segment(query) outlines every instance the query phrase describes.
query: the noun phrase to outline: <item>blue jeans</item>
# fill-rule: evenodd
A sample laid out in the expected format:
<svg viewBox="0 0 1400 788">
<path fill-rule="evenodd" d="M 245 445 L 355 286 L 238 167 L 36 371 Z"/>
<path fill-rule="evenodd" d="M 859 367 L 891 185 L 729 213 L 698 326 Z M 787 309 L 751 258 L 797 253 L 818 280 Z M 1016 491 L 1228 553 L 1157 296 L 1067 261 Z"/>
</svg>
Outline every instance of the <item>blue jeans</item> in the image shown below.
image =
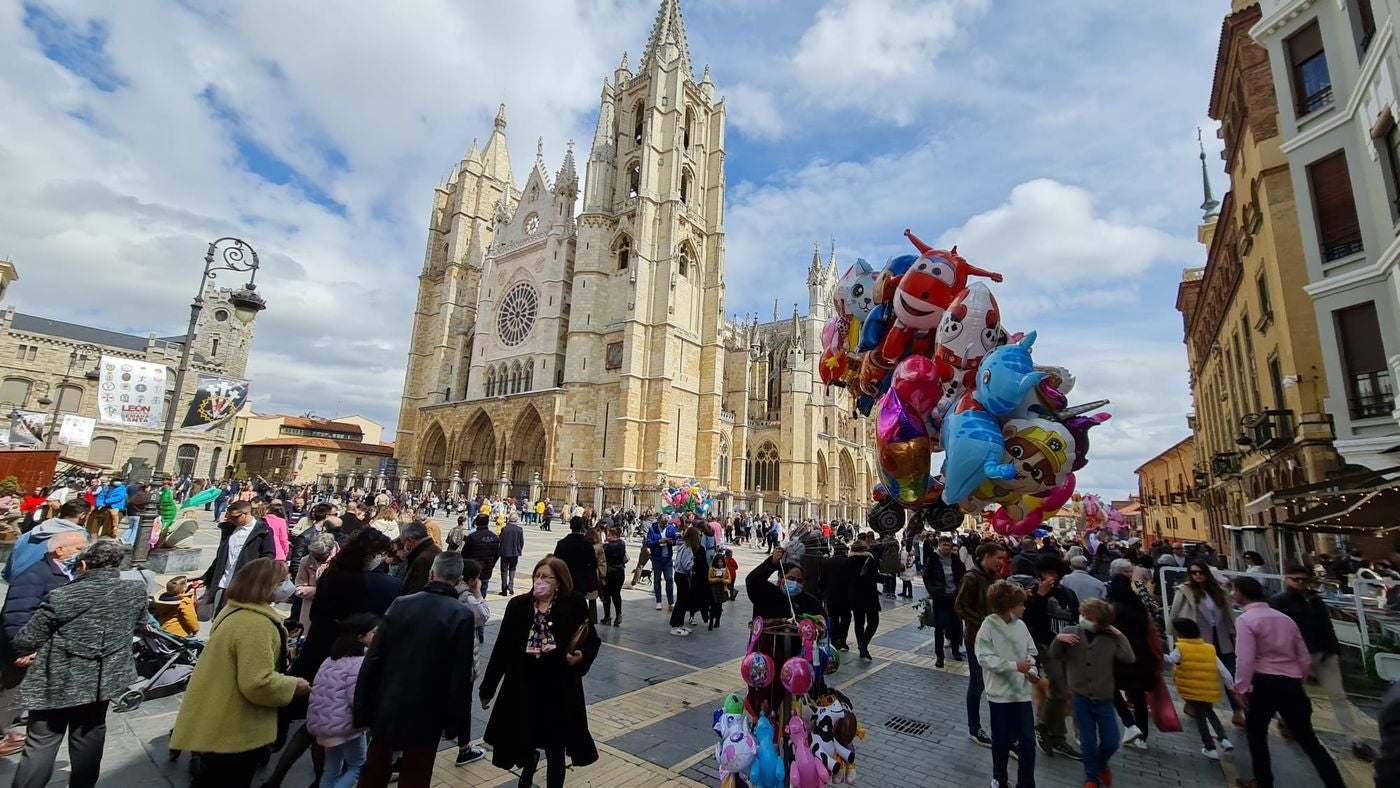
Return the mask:
<svg viewBox="0 0 1400 788">
<path fill-rule="evenodd" d="M 654 554 L 651 560 L 655 600 L 659 604 L 662 599 L 662 583 L 664 578 L 666 600 L 668 604 L 674 604 L 675 596 L 672 556 L 661 558 Z"/>
<path fill-rule="evenodd" d="M 122 540 L 129 545 L 134 545 L 139 530 L 140 522 L 140 515 L 128 515 L 125 519 L 125 529 L 121 537 Z"/>
<path fill-rule="evenodd" d="M 969 733 L 975 733 L 981 730 L 980 711 L 981 698 L 984 690 L 984 682 L 982 670 L 975 654 L 974 644 L 970 639 L 965 642 L 968 669 L 970 681 L 966 695 L 967 714 Z"/>
<path fill-rule="evenodd" d="M 1236 655 L 1232 653 L 1227 654 L 1219 652 L 1219 648 L 1217 646 L 1217 656 L 1233 676 L 1236 671 Z M 1222 686 L 1224 689 L 1224 694 L 1232 710 L 1237 712 L 1240 708 L 1232 687 L 1225 685 L 1222 678 Z"/>
<path fill-rule="evenodd" d="M 998 781 L 1003 788 L 1010 788 L 1008 773 L 1008 762 L 1010 749 L 1014 744 L 1018 757 L 1017 788 L 1035 788 L 1034 776 L 1036 748 L 1033 705 L 1031 701 L 1011 703 L 989 702 L 993 763 L 993 779 Z"/>
<path fill-rule="evenodd" d="M 1079 730 L 1085 778 L 1085 782 L 1098 784 L 1100 771 L 1108 766 L 1110 758 L 1119 748 L 1121 738 L 1113 699 L 1095 700 L 1083 696 L 1075 695 L 1072 700 L 1073 713 L 1076 725 Z"/>
<path fill-rule="evenodd" d="M 361 769 L 365 762 L 367 751 L 367 740 L 365 734 L 361 734 L 355 738 L 334 747 L 326 747 L 323 776 L 319 788 L 353 788 L 357 782 Z"/>
</svg>

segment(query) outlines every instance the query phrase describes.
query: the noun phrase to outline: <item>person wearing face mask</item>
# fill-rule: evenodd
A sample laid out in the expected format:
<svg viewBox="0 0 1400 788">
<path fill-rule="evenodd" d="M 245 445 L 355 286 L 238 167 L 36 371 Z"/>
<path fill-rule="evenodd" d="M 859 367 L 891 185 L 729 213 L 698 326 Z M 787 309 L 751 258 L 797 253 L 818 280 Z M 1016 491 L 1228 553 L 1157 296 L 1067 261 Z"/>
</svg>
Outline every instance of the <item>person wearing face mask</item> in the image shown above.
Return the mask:
<svg viewBox="0 0 1400 788">
<path fill-rule="evenodd" d="M 50 782 L 58 750 L 67 736 L 70 768 L 69 786 L 92 788 L 98 780 L 105 739 L 107 710 L 111 699 L 124 694 L 138 678 L 130 642 L 132 631 L 147 618 L 147 595 L 143 584 L 119 578 L 119 567 L 129 551 L 114 539 L 98 539 L 78 553 L 77 580 L 52 590 L 30 619 L 11 639 L 15 653 L 31 656 L 31 666 L 19 687 L 17 707 L 29 709 L 28 737 L 12 784 L 20 788 L 41 788 Z"/>
<path fill-rule="evenodd" d="M 65 532 L 83 533 L 85 544 L 88 533 L 86 522 L 90 515 L 91 508 L 83 498 L 74 498 L 61 506 L 57 517 L 46 520 L 16 540 L 8 561 L 2 574 L 5 580 L 12 583 L 31 566 L 42 562 L 48 551 L 47 542 L 56 535 Z"/>
<path fill-rule="evenodd" d="M 191 784 L 194 788 L 205 786 L 249 786 L 266 748 L 277 738 L 278 709 L 310 695 L 309 681 L 286 674 L 286 633 L 280 613 L 272 607 L 277 588 L 288 574 L 285 563 L 262 557 L 243 565 L 227 589 L 228 603 L 213 622 L 210 639 L 191 677 L 170 738 L 170 749 L 200 753 Z"/>
<path fill-rule="evenodd" d="M 11 582 L 0 616 L 3 627 L 0 637 L 0 756 L 12 755 L 24 749 L 24 735 L 10 728 L 22 710 L 15 707 L 14 703 L 19 686 L 34 656 L 17 654 L 11 642 L 53 590 L 70 582 L 75 572 L 75 558 L 87 541 L 87 532 L 61 531 L 45 541 L 46 559 L 32 565 Z"/>
<path fill-rule="evenodd" d="M 1046 680 L 1036 672 L 1035 663 L 1038 652 L 1028 629 L 1021 619 L 1025 611 L 1026 592 L 1021 586 L 1002 580 L 991 585 L 987 594 L 988 615 L 980 628 L 970 651 L 986 672 L 987 680 L 985 691 L 988 700 L 992 730 L 993 788 L 1009 788 L 1008 759 L 1012 747 L 1016 749 L 1018 764 L 1017 788 L 1034 788 L 1034 767 L 1036 748 L 1032 687 Z"/>
<path fill-rule="evenodd" d="M 564 785 L 566 756 L 578 768 L 598 761 L 598 750 L 589 731 L 582 681 L 598 654 L 601 642 L 595 629 L 590 623 L 584 596 L 576 591 L 568 566 L 560 559 L 549 555 L 537 563 L 532 574 L 532 593 L 511 598 L 501 619 L 500 629 L 478 691 L 483 709 L 492 710 L 483 741 L 492 746 L 492 763 L 502 769 L 520 768 L 519 786 L 530 787 L 543 749 L 547 762 L 546 786 L 553 788 Z"/>
<path fill-rule="evenodd" d="M 1063 669 L 1068 690 L 1071 694 L 1075 721 L 1080 734 L 1086 788 L 1111 785 L 1113 777 L 1108 761 L 1119 746 L 1121 739 L 1116 717 L 1113 667 L 1119 663 L 1130 664 L 1137 661 L 1132 646 L 1121 632 L 1114 627 L 1114 608 L 1108 602 L 1093 596 L 1080 606 L 1077 625 L 1061 631 L 1050 645 L 1054 663 Z"/>
<path fill-rule="evenodd" d="M 765 620 L 784 619 L 805 615 L 826 616 L 823 600 L 804 590 L 804 575 L 800 564 L 786 560 L 786 551 L 778 546 L 746 576 L 745 587 L 753 608 L 752 618 L 761 618 Z M 756 642 L 754 650 L 763 652 L 773 658 L 773 664 L 780 665 L 800 650 L 800 643 L 794 645 L 789 638 L 776 637 L 765 631 Z M 787 692 L 778 681 L 772 681 L 765 687 L 751 690 L 748 696 L 749 708 L 760 709 L 765 702 L 770 709 L 778 709 Z M 780 570 L 782 574 L 775 583 L 769 580 Z M 820 692 L 821 680 L 813 690 L 814 697 Z"/>
<path fill-rule="evenodd" d="M 335 555 L 316 583 L 307 632 L 303 646 L 292 667 L 291 674 L 311 682 L 324 661 L 328 658 L 339 630 L 339 623 L 358 613 L 370 613 L 382 617 L 402 591 L 402 583 L 397 577 L 373 570 L 382 564 L 392 541 L 378 529 L 365 528 L 356 532 Z M 264 781 L 263 786 L 278 786 L 298 759 L 314 744 L 309 733 L 303 724 L 291 730 L 273 773 Z M 283 712 L 286 718 L 292 720 L 305 719 L 307 705 L 300 699 Z M 322 754 L 318 748 L 313 750 L 313 760 L 319 776 Z"/>
</svg>

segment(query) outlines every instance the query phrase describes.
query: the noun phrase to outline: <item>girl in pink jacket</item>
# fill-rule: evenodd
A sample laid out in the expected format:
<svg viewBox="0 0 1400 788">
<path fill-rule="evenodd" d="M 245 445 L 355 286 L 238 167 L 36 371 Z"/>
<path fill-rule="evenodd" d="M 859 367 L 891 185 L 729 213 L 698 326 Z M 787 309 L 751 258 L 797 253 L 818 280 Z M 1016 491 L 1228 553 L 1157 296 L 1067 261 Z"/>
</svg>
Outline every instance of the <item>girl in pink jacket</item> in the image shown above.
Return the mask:
<svg viewBox="0 0 1400 788">
<path fill-rule="evenodd" d="M 349 617 L 341 626 L 341 633 L 332 646 L 329 657 L 318 670 L 314 680 L 308 706 L 306 726 L 308 731 L 325 751 L 324 770 L 320 788 L 353 788 L 367 755 L 366 730 L 353 726 L 352 708 L 356 684 L 366 649 L 372 641 L 379 618 L 373 614 L 361 613 Z"/>
</svg>

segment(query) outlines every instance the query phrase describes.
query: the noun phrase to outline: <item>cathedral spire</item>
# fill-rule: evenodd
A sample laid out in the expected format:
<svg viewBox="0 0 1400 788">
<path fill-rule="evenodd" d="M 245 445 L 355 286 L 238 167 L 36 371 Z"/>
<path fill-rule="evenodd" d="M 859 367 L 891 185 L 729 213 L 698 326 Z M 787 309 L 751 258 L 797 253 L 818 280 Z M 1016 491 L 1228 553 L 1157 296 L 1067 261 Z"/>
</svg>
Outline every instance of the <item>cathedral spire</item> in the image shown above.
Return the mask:
<svg viewBox="0 0 1400 788">
<path fill-rule="evenodd" d="M 807 281 L 808 285 L 813 285 L 818 283 L 823 271 L 823 265 L 820 253 L 819 242 L 814 241 L 814 248 L 812 258 L 809 267 Z"/>
<path fill-rule="evenodd" d="M 1208 221 L 1219 215 L 1217 210 L 1219 203 L 1214 199 L 1207 167 L 1201 129 L 1198 126 L 1198 146 L 1200 150 L 1199 156 L 1201 165 L 1204 199 L 1200 207 L 1203 212 L 1203 220 Z"/>
<path fill-rule="evenodd" d="M 679 59 L 683 75 L 692 81 L 694 77 L 681 13 L 679 0 L 662 0 L 651 35 L 645 48 L 639 72 L 646 75 Z"/>
<path fill-rule="evenodd" d="M 471 162 L 479 160 L 481 154 L 478 146 L 478 142 L 477 138 L 473 138 L 468 151 L 465 155 L 463 159 L 464 162 Z"/>
<path fill-rule="evenodd" d="M 483 167 L 487 176 L 494 178 L 509 185 L 513 185 L 513 180 L 505 133 L 506 126 L 505 105 L 501 104 L 496 115 L 494 130 L 481 156 Z"/>
<path fill-rule="evenodd" d="M 574 141 L 568 140 L 565 157 L 556 177 L 556 184 L 562 188 L 571 188 L 576 190 L 578 181 L 573 151 Z"/>
<path fill-rule="evenodd" d="M 615 108 L 612 89 L 605 78 L 602 92 L 600 109 L 590 156 L 591 160 L 608 161 L 613 160 L 615 153 L 615 145 L 613 132 L 615 113 Z"/>
</svg>

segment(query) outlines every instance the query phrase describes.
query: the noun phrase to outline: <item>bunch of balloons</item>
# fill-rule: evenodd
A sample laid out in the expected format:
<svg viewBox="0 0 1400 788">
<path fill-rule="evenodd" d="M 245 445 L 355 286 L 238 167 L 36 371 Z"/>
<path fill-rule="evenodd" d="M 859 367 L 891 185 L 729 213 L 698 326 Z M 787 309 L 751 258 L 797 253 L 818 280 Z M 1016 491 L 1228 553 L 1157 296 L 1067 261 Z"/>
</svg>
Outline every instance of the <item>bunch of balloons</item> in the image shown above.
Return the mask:
<svg viewBox="0 0 1400 788">
<path fill-rule="evenodd" d="M 1000 307 L 987 284 L 970 276 L 1002 282 L 1002 275 L 974 267 L 954 250 L 933 249 L 905 230 L 919 254 L 893 257 L 878 274 L 861 260 L 841 278 L 833 304 L 835 315 L 824 329 L 823 381 L 852 389 L 860 412 L 875 415 L 880 483 L 874 497 L 912 509 L 958 510 L 973 513 L 998 505 L 990 519 L 997 532 L 1016 536 L 1032 533 L 1070 498 L 1076 484 L 1073 474 L 1087 463 L 1089 429 L 1110 417 L 1095 411 L 1107 401 L 1071 407 L 1067 398 L 1075 381 L 1064 367 L 1034 364 L 1031 355 L 1037 333 L 1012 334 L 1003 327 Z M 933 454 L 944 453 L 941 469 L 933 467 Z"/>
<path fill-rule="evenodd" d="M 663 503 L 661 510 L 663 514 L 672 515 L 694 514 L 702 517 L 708 514 L 713 503 L 707 488 L 697 483 L 693 477 L 679 485 L 669 485 L 663 492 Z"/>
<path fill-rule="evenodd" d="M 1085 531 L 1107 530 L 1117 536 L 1125 536 L 1128 531 L 1128 524 L 1120 512 L 1110 505 L 1106 505 L 1097 494 L 1089 494 L 1081 497 L 1078 502 L 1080 513 L 1083 518 Z"/>
</svg>

